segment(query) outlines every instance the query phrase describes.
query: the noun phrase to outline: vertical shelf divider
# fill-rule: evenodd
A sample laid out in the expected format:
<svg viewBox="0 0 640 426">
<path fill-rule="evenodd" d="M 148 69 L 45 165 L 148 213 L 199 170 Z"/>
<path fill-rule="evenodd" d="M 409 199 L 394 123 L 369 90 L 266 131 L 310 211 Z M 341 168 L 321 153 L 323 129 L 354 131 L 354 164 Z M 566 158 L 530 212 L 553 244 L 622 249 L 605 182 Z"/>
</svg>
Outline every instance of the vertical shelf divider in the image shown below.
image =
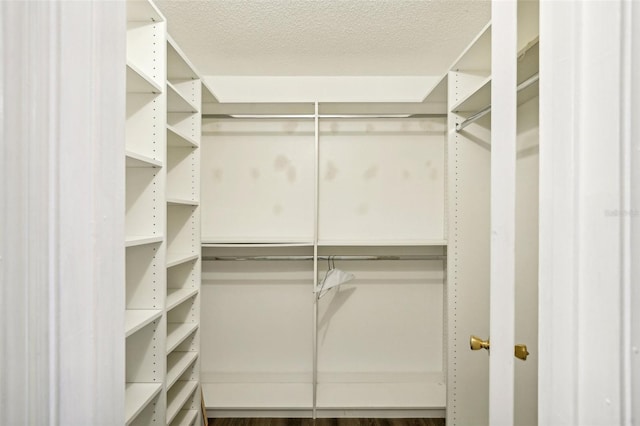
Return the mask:
<svg viewBox="0 0 640 426">
<path fill-rule="evenodd" d="M 314 126 L 315 148 L 315 160 L 314 164 L 315 168 L 314 205 L 314 262 L 313 292 L 314 296 L 313 323 L 313 385 L 312 419 L 317 419 L 317 405 L 318 367 L 318 296 L 316 293 L 318 286 L 318 233 L 319 225 L 318 221 L 319 217 L 319 104 L 315 101 Z"/>
</svg>

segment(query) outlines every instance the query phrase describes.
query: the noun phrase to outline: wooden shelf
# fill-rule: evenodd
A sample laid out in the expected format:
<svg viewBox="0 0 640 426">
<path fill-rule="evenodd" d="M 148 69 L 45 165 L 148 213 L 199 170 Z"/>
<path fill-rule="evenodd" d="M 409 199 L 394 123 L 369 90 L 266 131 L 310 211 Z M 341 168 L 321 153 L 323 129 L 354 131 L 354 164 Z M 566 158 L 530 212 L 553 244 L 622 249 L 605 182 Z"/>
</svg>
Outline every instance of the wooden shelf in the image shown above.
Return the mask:
<svg viewBox="0 0 640 426">
<path fill-rule="evenodd" d="M 147 75 L 133 63 L 127 61 L 127 76 L 126 85 L 127 93 L 135 93 L 158 94 L 162 93 L 162 89 L 151 77 Z"/>
<path fill-rule="evenodd" d="M 194 296 L 198 293 L 198 289 L 196 288 L 179 289 L 167 288 L 166 307 L 167 312 L 179 305 L 183 302 Z"/>
<path fill-rule="evenodd" d="M 167 394 L 167 424 L 171 423 L 188 400 L 193 394 L 197 387 L 198 383 L 197 381 L 178 381 L 174 386 Z"/>
<path fill-rule="evenodd" d="M 173 198 L 167 198 L 167 204 L 172 205 L 197 206 L 199 205 L 199 201 L 185 199 L 175 198 L 171 197 Z"/>
<path fill-rule="evenodd" d="M 313 383 L 289 383 L 276 382 L 272 383 L 202 383 L 206 409 L 244 409 L 248 410 L 259 409 L 311 409 L 313 404 Z"/>
<path fill-rule="evenodd" d="M 199 146 L 199 144 L 196 140 L 189 136 L 181 132 L 174 126 L 167 124 L 167 143 L 169 147 L 187 147 L 194 148 Z"/>
<path fill-rule="evenodd" d="M 159 168 L 163 166 L 162 161 L 140 154 L 130 151 L 126 151 L 126 167 L 151 168 Z"/>
<path fill-rule="evenodd" d="M 153 310 L 131 309 L 127 309 L 125 312 L 125 337 L 128 337 L 146 326 L 158 318 L 162 316 L 162 310 Z"/>
<path fill-rule="evenodd" d="M 196 419 L 199 411 L 197 410 L 180 410 L 173 420 L 170 425 L 173 426 L 193 426 Z"/>
<path fill-rule="evenodd" d="M 198 323 L 167 323 L 167 354 L 173 352 L 177 346 L 178 346 L 198 328 Z"/>
<path fill-rule="evenodd" d="M 193 365 L 198 356 L 198 352 L 172 352 L 167 359 L 167 378 L 166 389 L 169 390 L 188 368 Z"/>
<path fill-rule="evenodd" d="M 178 91 L 174 85 L 167 81 L 167 102 L 168 112 L 171 113 L 175 112 L 180 113 L 197 113 L 199 110 L 194 104 L 182 96 L 182 94 Z"/>
<path fill-rule="evenodd" d="M 162 383 L 126 383 L 125 390 L 125 419 L 126 425 L 131 424 L 135 419 L 144 409 L 158 394 L 162 389 Z"/>
<path fill-rule="evenodd" d="M 144 245 L 160 243 L 164 240 L 162 236 L 127 236 L 125 240 L 125 247 L 132 247 Z"/>
</svg>

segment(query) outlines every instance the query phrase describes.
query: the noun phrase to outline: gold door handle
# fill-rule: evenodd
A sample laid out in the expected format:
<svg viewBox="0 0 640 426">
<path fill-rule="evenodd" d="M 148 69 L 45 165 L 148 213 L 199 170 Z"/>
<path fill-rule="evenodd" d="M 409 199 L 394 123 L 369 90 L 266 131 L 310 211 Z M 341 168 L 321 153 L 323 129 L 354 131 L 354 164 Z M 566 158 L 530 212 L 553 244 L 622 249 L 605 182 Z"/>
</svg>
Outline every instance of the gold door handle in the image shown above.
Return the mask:
<svg viewBox="0 0 640 426">
<path fill-rule="evenodd" d="M 480 338 L 472 335 L 470 338 L 470 346 L 471 350 L 478 350 L 483 349 L 490 350 L 490 339 L 484 340 Z M 519 359 L 526 360 L 528 355 L 530 354 L 527 349 L 527 346 L 523 344 L 517 344 L 514 348 L 514 356 Z"/>
<path fill-rule="evenodd" d="M 517 344 L 514 349 L 514 353 L 515 357 L 522 360 L 526 360 L 529 353 L 525 344 Z"/>
<path fill-rule="evenodd" d="M 470 346 L 471 350 L 477 350 L 484 349 L 489 350 L 490 348 L 490 342 L 487 338 L 487 340 L 483 340 L 480 338 L 474 335 L 470 336 Z"/>
</svg>

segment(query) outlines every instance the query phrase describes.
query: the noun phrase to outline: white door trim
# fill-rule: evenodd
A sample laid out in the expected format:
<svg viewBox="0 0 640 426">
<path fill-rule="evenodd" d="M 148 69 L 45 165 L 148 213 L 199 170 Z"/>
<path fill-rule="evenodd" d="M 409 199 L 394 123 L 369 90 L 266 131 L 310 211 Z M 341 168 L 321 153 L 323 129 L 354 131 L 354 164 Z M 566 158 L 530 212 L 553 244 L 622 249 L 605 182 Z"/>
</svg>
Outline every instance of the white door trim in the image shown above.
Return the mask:
<svg viewBox="0 0 640 426">
<path fill-rule="evenodd" d="M 605 2 L 540 2 L 540 167 L 539 420 L 540 424 L 566 425 L 577 424 L 631 424 L 629 402 L 638 403 L 638 395 L 632 396 L 629 381 L 630 338 L 631 316 L 626 298 L 631 286 L 625 275 L 633 247 L 626 236 L 630 225 L 637 227 L 638 218 L 629 209 L 629 188 L 638 191 L 628 172 L 631 139 L 629 117 L 639 117 L 636 109 L 626 116 L 631 75 L 637 80 L 638 70 L 629 74 L 630 37 L 632 33 L 628 25 L 636 25 L 634 36 L 638 40 L 637 21 L 626 19 L 624 8 L 634 8 L 636 18 L 638 5 L 621 0 Z M 635 81 L 635 96 L 637 108 L 638 89 Z M 637 42 L 634 62 L 637 66 Z"/>
<path fill-rule="evenodd" d="M 517 71 L 517 1 L 513 0 L 492 1 L 492 55 L 491 59 L 492 81 L 491 103 L 492 107 L 491 128 L 491 229 L 490 288 L 490 333 L 491 349 L 489 379 L 489 424 L 497 426 L 512 426 L 514 421 L 514 358 L 513 351 L 515 335 L 515 229 L 516 183 Z"/>
<path fill-rule="evenodd" d="M 1 107 L 0 188 L 0 353 L 0 424 L 111 425 L 124 424 L 124 192 L 125 48 L 126 22 L 124 2 L 95 1 L 81 2 L 0 2 Z"/>
<path fill-rule="evenodd" d="M 626 173 L 622 176 L 625 184 L 625 195 L 628 200 L 624 207 L 631 213 L 624 217 L 626 225 L 622 232 L 628 232 L 629 238 L 624 241 L 625 289 L 626 310 L 624 319 L 626 344 L 625 366 L 628 370 L 625 376 L 630 380 L 623 385 L 626 390 L 625 411 L 626 419 L 633 419 L 634 424 L 640 424 L 640 260 L 640 190 L 640 119 L 640 48 L 640 5 L 636 2 L 625 2 L 623 14 L 625 28 L 624 35 L 624 53 L 628 59 L 624 62 L 624 92 L 626 96 L 622 110 L 626 111 L 624 151 L 628 158 L 626 162 Z"/>
</svg>

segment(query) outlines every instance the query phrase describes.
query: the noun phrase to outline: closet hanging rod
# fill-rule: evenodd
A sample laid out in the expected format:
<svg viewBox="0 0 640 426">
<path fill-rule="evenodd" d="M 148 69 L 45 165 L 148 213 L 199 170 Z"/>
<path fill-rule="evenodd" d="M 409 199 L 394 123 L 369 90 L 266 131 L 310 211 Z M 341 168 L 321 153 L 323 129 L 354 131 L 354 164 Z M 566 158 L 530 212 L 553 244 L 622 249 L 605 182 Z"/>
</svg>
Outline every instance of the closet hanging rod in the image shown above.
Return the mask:
<svg viewBox="0 0 640 426">
<path fill-rule="evenodd" d="M 316 257 L 320 260 L 352 261 L 353 260 L 405 260 L 446 260 L 446 255 L 400 255 L 396 256 L 392 255 L 340 255 L 330 256 L 323 255 Z M 280 255 L 273 255 L 271 256 L 203 256 L 201 261 L 312 261 L 315 256 L 307 255 L 298 255 L 294 256 Z"/>
<path fill-rule="evenodd" d="M 488 106 L 479 111 L 466 119 L 462 122 L 456 124 L 456 133 L 462 130 L 470 124 L 488 114 L 491 110 L 491 105 Z M 539 80 L 539 75 L 540 74 L 536 73 L 521 83 L 517 87 L 517 93 L 527 88 Z"/>
<path fill-rule="evenodd" d="M 313 119 L 317 116 L 313 114 L 202 114 L 202 119 Z M 317 118 L 340 119 L 386 118 L 392 119 L 405 118 L 443 118 L 447 116 L 446 114 L 428 114 L 423 114 L 319 114 Z"/>
</svg>

